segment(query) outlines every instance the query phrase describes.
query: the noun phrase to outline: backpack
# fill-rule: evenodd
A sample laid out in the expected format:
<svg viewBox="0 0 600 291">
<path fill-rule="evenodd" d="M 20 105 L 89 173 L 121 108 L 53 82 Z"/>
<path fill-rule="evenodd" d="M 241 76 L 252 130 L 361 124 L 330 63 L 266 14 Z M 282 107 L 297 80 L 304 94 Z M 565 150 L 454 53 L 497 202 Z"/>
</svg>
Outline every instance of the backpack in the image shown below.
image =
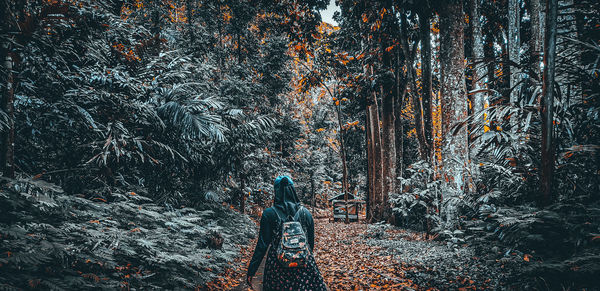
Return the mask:
<svg viewBox="0 0 600 291">
<path fill-rule="evenodd" d="M 280 228 L 281 232 L 281 238 L 275 249 L 277 259 L 283 268 L 301 268 L 306 266 L 310 255 L 307 239 L 304 229 L 299 221 L 299 217 L 304 207 L 300 206 L 293 217 L 288 216 L 287 221 L 283 222 Z M 282 220 L 277 211 L 275 212 L 281 222 Z"/>
</svg>

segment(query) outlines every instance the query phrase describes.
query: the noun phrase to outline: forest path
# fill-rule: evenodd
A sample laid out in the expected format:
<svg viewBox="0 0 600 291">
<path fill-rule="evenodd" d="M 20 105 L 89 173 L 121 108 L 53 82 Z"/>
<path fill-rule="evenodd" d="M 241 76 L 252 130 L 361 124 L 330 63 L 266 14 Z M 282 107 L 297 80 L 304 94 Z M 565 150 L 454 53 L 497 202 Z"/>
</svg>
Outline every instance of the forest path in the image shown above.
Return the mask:
<svg viewBox="0 0 600 291">
<path fill-rule="evenodd" d="M 485 260 L 477 256 L 474 248 L 467 245 L 452 245 L 439 241 L 425 240 L 422 233 L 409 231 L 383 224 L 367 224 L 362 221 L 355 223 L 331 222 L 327 217 L 315 220 L 315 258 L 320 271 L 331 290 L 436 290 L 455 289 L 468 290 L 496 288 L 503 268 L 497 261 Z M 225 274 L 225 278 L 215 281 L 217 284 L 208 285 L 210 290 L 250 290 L 245 282 L 246 269 L 256 242 L 256 238 L 247 246 L 241 247 L 241 255 L 236 263 L 237 267 Z M 261 290 L 263 269 L 262 264 L 253 280 L 254 290 Z"/>
<path fill-rule="evenodd" d="M 327 219 L 320 219 L 315 222 L 315 258 L 320 271 L 331 290 L 353 290 L 384 289 L 418 289 L 411 280 L 406 278 L 403 268 L 403 262 L 396 260 L 394 256 L 385 254 L 385 247 L 371 245 L 368 239 L 370 235 L 368 224 L 362 222 L 346 224 L 342 222 L 331 222 Z M 399 232 L 399 230 L 388 230 L 392 232 Z"/>
<path fill-rule="evenodd" d="M 315 258 L 320 271 L 331 290 L 353 290 L 382 289 L 417 289 L 411 280 L 404 278 L 403 264 L 389 255 L 382 255 L 384 248 L 367 244 L 368 224 L 362 222 L 346 224 L 342 222 L 331 222 L 328 217 L 315 220 Z M 253 240 L 250 246 L 244 246 L 241 250 L 241 268 L 229 274 L 234 282 L 224 282 L 209 287 L 229 288 L 231 290 L 251 290 L 245 282 L 245 274 L 256 240 Z M 254 277 L 252 284 L 255 290 L 262 290 L 262 276 L 264 269 L 264 258 L 261 266 Z"/>
</svg>

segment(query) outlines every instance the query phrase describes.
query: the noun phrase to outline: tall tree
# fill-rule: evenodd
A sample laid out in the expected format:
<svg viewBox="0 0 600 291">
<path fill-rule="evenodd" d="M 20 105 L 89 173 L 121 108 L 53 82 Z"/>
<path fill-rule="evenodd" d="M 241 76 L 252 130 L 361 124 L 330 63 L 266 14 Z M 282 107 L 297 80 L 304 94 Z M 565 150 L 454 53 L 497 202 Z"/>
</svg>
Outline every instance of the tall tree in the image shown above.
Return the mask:
<svg viewBox="0 0 600 291">
<path fill-rule="evenodd" d="M 542 123 L 540 185 L 541 199 L 540 201 L 542 205 L 548 205 L 552 199 L 552 182 L 554 170 L 555 155 L 554 144 L 554 93 L 555 64 L 556 56 L 557 20 L 558 0 L 548 0 L 546 4 L 546 17 L 544 47 L 544 56 L 543 60 L 544 66 L 543 72 L 542 95 L 542 103 L 540 109 Z"/>
<path fill-rule="evenodd" d="M 450 0 L 443 2 L 440 8 L 440 23 L 441 45 L 440 49 L 441 75 L 442 121 L 442 130 L 444 141 L 442 152 L 443 158 L 443 172 L 446 183 L 447 190 L 442 197 L 446 204 L 446 225 L 453 228 L 456 221 L 457 210 L 452 200 L 458 199 L 458 195 L 467 191 L 468 185 L 467 173 L 468 153 L 467 130 L 463 127 L 456 130 L 454 136 L 450 131 L 454 124 L 467 118 L 468 112 L 466 93 L 464 53 L 463 5 L 461 0 Z"/>
<path fill-rule="evenodd" d="M 416 52 L 416 48 L 420 39 L 414 40 L 412 47 L 409 42 L 410 37 L 408 28 L 409 24 L 405 12 L 402 12 L 400 16 L 401 20 L 401 35 L 400 35 L 402 46 L 406 60 L 405 62 L 407 71 L 407 84 L 410 89 L 414 115 L 416 135 L 419 145 L 419 154 L 422 160 L 428 160 L 429 148 L 426 137 L 425 122 L 425 113 L 422 96 L 419 96 L 416 81 L 417 80 L 415 70 L 413 63 Z"/>
<path fill-rule="evenodd" d="M 368 115 L 369 124 L 368 124 L 370 136 L 367 142 L 370 147 L 370 154 L 368 154 L 369 163 L 372 164 L 370 168 L 372 172 L 371 177 L 372 178 L 373 190 L 370 194 L 369 201 L 371 205 L 371 209 L 372 213 L 371 217 L 371 221 L 379 221 L 384 218 L 382 217 L 383 205 L 383 181 L 382 152 L 382 145 L 381 132 L 378 103 L 376 93 L 372 92 L 366 111 Z"/>
<path fill-rule="evenodd" d="M 470 34 L 472 38 L 471 52 L 470 53 L 471 59 L 470 63 L 471 69 L 471 75 L 472 79 L 471 83 L 472 89 L 476 91 L 472 96 L 472 107 L 474 113 L 479 113 L 484 109 L 485 103 L 485 94 L 481 92 L 476 92 L 479 90 L 484 89 L 486 83 L 485 80 L 486 76 L 484 60 L 484 54 L 483 39 L 479 9 L 480 9 L 479 0 L 469 0 L 469 24 Z"/>
<path fill-rule="evenodd" d="M 508 57 L 509 63 L 505 64 L 507 66 L 509 74 L 508 80 L 509 82 L 508 87 L 511 91 L 510 96 L 510 100 L 511 104 L 516 104 L 518 101 L 518 91 L 516 87 L 519 80 L 519 70 L 517 65 L 513 64 L 520 64 L 520 0 L 508 0 L 508 16 L 507 37 Z M 512 119 L 514 124 L 517 117 L 515 115 Z"/>
<path fill-rule="evenodd" d="M 382 77 L 383 81 L 380 86 L 380 91 L 382 102 L 381 116 L 382 156 L 383 189 L 382 196 L 382 219 L 391 219 L 391 213 L 389 203 L 389 195 L 395 191 L 396 173 L 396 167 L 395 116 L 394 112 L 396 95 L 395 76 L 392 72 L 396 63 L 396 53 L 398 50 L 393 49 L 393 36 L 396 33 L 391 29 L 397 27 L 391 7 L 383 7 L 380 16 L 384 24 L 381 34 L 380 46 L 381 56 L 381 62 L 385 72 Z"/>
<path fill-rule="evenodd" d="M 8 127 L 0 133 L 0 169 L 5 177 L 14 177 L 14 89 L 13 66 L 13 60 L 11 50 L 12 45 L 11 28 L 11 22 L 15 21 L 14 16 L 15 15 L 14 6 L 7 1 L 0 1 L 0 36 L 4 40 L 0 44 L 0 62 L 2 62 L 2 73 L 0 87 L 0 110 L 7 115 Z"/>
<path fill-rule="evenodd" d="M 433 150 L 433 128 L 432 124 L 433 120 L 432 113 L 432 68 L 431 64 L 432 58 L 430 21 L 431 17 L 431 9 L 429 6 L 429 1 L 424 1 L 419 10 L 419 28 L 421 48 L 421 75 L 422 93 L 421 95 L 423 111 L 423 125 L 425 140 L 427 147 L 427 152 L 426 159 L 430 161 Z"/>
<path fill-rule="evenodd" d="M 540 77 L 540 59 L 542 47 L 542 40 L 541 9 L 540 0 L 529 0 L 525 3 L 527 3 L 528 12 L 530 16 L 529 37 L 528 43 L 529 47 L 529 67 L 530 75 L 535 76 L 538 78 Z"/>
</svg>

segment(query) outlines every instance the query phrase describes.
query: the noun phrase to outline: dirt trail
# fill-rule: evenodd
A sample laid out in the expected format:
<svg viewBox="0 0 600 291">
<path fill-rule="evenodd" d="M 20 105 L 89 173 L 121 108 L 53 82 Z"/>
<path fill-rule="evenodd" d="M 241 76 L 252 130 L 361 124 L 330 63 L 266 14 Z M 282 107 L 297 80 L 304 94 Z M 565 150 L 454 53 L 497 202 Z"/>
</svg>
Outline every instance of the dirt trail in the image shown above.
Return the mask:
<svg viewBox="0 0 600 291">
<path fill-rule="evenodd" d="M 368 245 L 365 236 L 368 226 L 363 222 L 347 224 L 340 222 L 331 222 L 327 219 L 316 219 L 315 224 L 315 257 L 320 271 L 331 290 L 362 290 L 375 288 L 390 289 L 401 289 L 405 287 L 412 289 L 416 287 L 410 280 L 403 278 L 402 265 L 391 256 L 379 256 L 383 248 Z M 242 248 L 241 269 L 230 273 L 238 282 L 229 282 L 223 281 L 211 287 L 231 287 L 231 290 L 250 290 L 245 282 L 245 273 L 247 265 L 251 257 L 255 241 L 254 240 L 251 247 Z M 253 280 L 254 290 L 261 290 L 264 261 Z"/>
<path fill-rule="evenodd" d="M 498 288 L 498 274 L 492 275 L 502 267 L 496 262 L 485 262 L 476 256 L 474 250 L 468 246 L 449 245 L 444 242 L 440 242 L 424 240 L 421 234 L 379 224 L 370 225 L 363 222 L 347 224 L 340 222 L 332 222 L 328 219 L 316 219 L 315 224 L 315 258 L 320 271 L 331 290 L 425 290 L 448 289 L 477 290 Z M 255 241 L 241 249 L 242 255 L 237 263 L 238 267 L 215 284 L 209 285 L 209 289 L 222 290 L 250 290 L 245 282 L 246 268 L 251 257 Z M 253 281 L 254 290 L 261 290 L 263 269 L 262 265 Z"/>
<path fill-rule="evenodd" d="M 382 254 L 385 250 L 381 247 L 368 244 L 368 225 L 364 223 L 357 223 L 345 224 L 341 222 L 332 223 L 325 219 L 315 222 L 316 251 L 315 257 L 320 270 L 328 286 L 333 290 L 361 290 L 377 288 L 388 289 L 417 289 L 411 280 L 405 278 L 402 264 L 390 255 Z"/>
</svg>

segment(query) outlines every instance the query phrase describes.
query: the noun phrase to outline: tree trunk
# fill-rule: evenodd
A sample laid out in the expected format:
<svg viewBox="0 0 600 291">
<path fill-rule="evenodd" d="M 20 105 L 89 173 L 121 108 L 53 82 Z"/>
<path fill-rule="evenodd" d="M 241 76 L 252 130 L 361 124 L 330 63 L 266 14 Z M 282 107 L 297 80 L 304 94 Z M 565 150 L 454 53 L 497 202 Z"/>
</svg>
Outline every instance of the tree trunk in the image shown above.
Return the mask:
<svg viewBox="0 0 600 291">
<path fill-rule="evenodd" d="M 391 218 L 391 210 L 389 200 L 389 195 L 395 191 L 396 169 L 395 126 L 394 103 L 395 93 L 382 89 L 382 150 L 385 154 L 382 157 L 383 190 L 382 197 L 382 218 L 388 220 Z"/>
<path fill-rule="evenodd" d="M 484 55 L 483 40 L 482 33 L 479 10 L 479 0 L 470 0 L 470 33 L 473 40 L 471 48 L 471 62 L 472 86 L 472 90 L 484 89 L 485 85 L 486 72 L 485 71 L 485 64 L 483 63 Z M 484 110 L 486 101 L 484 93 L 474 93 L 472 98 L 473 102 L 473 113 L 476 114 Z"/>
<path fill-rule="evenodd" d="M 441 46 L 440 58 L 441 62 L 442 125 L 443 143 L 442 153 L 443 157 L 443 171 L 447 189 L 442 198 L 444 201 L 452 198 L 457 199 L 459 195 L 466 192 L 469 187 L 466 172 L 468 160 L 467 137 L 467 131 L 464 126 L 452 136 L 450 130 L 455 123 L 465 120 L 468 114 L 465 77 L 463 15 L 462 0 L 445 1 L 441 9 L 440 22 Z M 457 219 L 457 209 L 451 205 L 445 209 L 446 217 L 446 226 L 453 229 L 456 225 Z"/>
<path fill-rule="evenodd" d="M 372 176 L 373 180 L 373 192 L 371 196 L 372 200 L 372 215 L 371 217 L 372 221 L 379 221 L 383 219 L 382 215 L 383 207 L 383 176 L 381 139 L 378 104 L 375 92 L 372 92 L 372 104 L 368 106 L 367 112 L 369 116 L 371 136 L 371 140 L 373 152 L 372 158 L 373 168 Z"/>
<path fill-rule="evenodd" d="M 396 92 L 397 88 L 393 82 L 385 82 L 380 87 L 380 92 L 382 101 L 381 120 L 381 136 L 382 158 L 383 189 L 382 196 L 382 210 L 381 214 L 383 219 L 389 222 L 392 221 L 391 209 L 389 201 L 390 194 L 395 192 L 396 176 L 396 153 L 395 130 L 395 113 L 394 115 Z M 380 42 L 382 55 L 381 61 L 386 71 L 390 72 L 394 70 L 396 63 L 397 50 L 389 50 L 385 49 L 393 42 L 390 38 L 386 38 Z"/>
<path fill-rule="evenodd" d="M 428 160 L 429 154 L 429 148 L 426 139 L 426 131 L 424 125 L 424 109 L 422 99 L 418 94 L 416 82 L 415 70 L 413 64 L 413 58 L 414 54 L 408 42 L 408 35 L 407 31 L 408 23 L 405 13 L 401 13 L 401 37 L 402 47 L 406 59 L 407 75 L 407 82 L 410 87 L 415 121 L 415 126 L 416 134 L 419 145 L 419 154 L 422 160 Z"/>
<path fill-rule="evenodd" d="M 557 25 L 557 38 L 556 43 L 557 69 L 555 78 L 557 83 L 567 85 L 562 87 L 562 96 L 566 97 L 567 102 L 571 101 L 573 96 L 580 97 L 573 100 L 581 100 L 582 92 L 582 88 L 581 83 L 573 80 L 579 77 L 577 73 L 573 73 L 572 70 L 562 68 L 581 68 L 586 67 L 581 64 L 581 46 L 573 41 L 579 39 L 578 34 L 576 17 L 575 16 L 576 12 L 574 0 L 564 0 L 558 8 Z"/>
<path fill-rule="evenodd" d="M 530 15 L 530 21 L 529 46 L 530 61 L 529 64 L 530 78 L 534 78 L 539 80 L 540 76 L 540 59 L 542 47 L 542 36 L 541 15 L 540 0 L 527 0 L 528 7 L 528 11 Z"/>
<path fill-rule="evenodd" d="M 5 177 L 14 178 L 14 83 L 12 70 L 13 68 L 13 60 L 10 51 L 11 46 L 9 39 L 9 33 L 11 29 L 8 12 L 9 10 L 9 1 L 0 1 L 0 36 L 4 37 L 4 42 L 0 44 L 0 57 L 5 75 L 0 77 L 1 82 L 0 85 L 0 109 L 8 116 L 8 128 L 0 132 L 0 169 Z"/>
<path fill-rule="evenodd" d="M 316 199 L 315 186 L 315 181 L 314 172 L 312 176 L 311 174 L 310 182 L 311 180 L 311 185 L 312 203 L 311 201 L 312 207 L 312 213 L 314 213 Z"/>
<path fill-rule="evenodd" d="M 365 133 L 367 160 L 367 177 L 368 183 L 366 199 L 366 220 L 371 222 L 373 211 L 373 207 L 374 183 L 374 154 L 373 139 L 374 139 L 371 128 L 370 113 L 368 104 L 365 113 Z"/>
<path fill-rule="evenodd" d="M 1 109 L 5 112 L 8 118 L 8 128 L 1 132 L 0 142 L 1 140 L 0 157 L 0 169 L 2 172 L 4 177 L 14 178 L 14 86 L 12 70 L 13 63 L 12 61 L 12 57 L 8 51 L 8 44 L 6 44 L 3 54 L 5 55 L 4 64 L 4 69 L 6 73 L 6 78 L 3 82 Z"/>
<path fill-rule="evenodd" d="M 427 4 L 425 4 L 419 15 L 419 20 L 421 44 L 422 92 L 423 120 L 423 126 L 425 141 L 427 145 L 427 160 L 432 160 L 433 144 L 433 132 L 432 99 L 432 84 L 431 47 L 431 41 L 430 18 L 431 12 Z"/>
<path fill-rule="evenodd" d="M 494 45 L 494 35 L 491 33 L 486 33 L 484 39 L 485 37 L 484 55 L 487 65 L 487 85 L 488 89 L 496 89 L 496 83 L 497 81 L 495 77 L 496 63 L 495 59 L 496 57 Z"/>
<path fill-rule="evenodd" d="M 553 135 L 554 131 L 553 118 L 553 110 L 554 92 L 553 88 L 555 73 L 556 44 L 557 30 L 557 12 L 558 0 L 548 0 L 546 7 L 546 19 L 544 45 L 544 64 L 542 90 L 541 119 L 542 123 L 541 156 L 540 191 L 541 193 L 540 201 L 542 205 L 549 205 L 552 199 L 552 183 L 554 168 L 554 144 Z"/>
<path fill-rule="evenodd" d="M 403 160 L 403 140 L 404 128 L 402 120 L 402 111 L 404 107 L 404 99 L 407 92 L 407 84 L 401 81 L 401 65 L 399 56 L 398 55 L 396 60 L 395 77 L 395 85 L 396 85 L 394 106 L 395 124 L 394 126 L 395 130 L 396 156 L 396 175 L 399 179 L 396 184 L 396 193 L 402 193 Z"/>
<path fill-rule="evenodd" d="M 520 58 L 519 54 L 520 48 L 520 11 L 519 0 L 508 0 L 508 23 L 507 34 L 508 40 L 507 44 L 509 64 L 505 64 L 508 66 L 509 78 L 510 98 L 510 103 L 515 105 L 519 102 L 518 97 L 518 91 L 516 86 L 520 78 L 519 75 L 519 69 L 517 66 L 513 66 L 512 63 L 520 64 Z M 513 115 L 511 119 L 511 127 L 515 127 L 517 124 L 517 116 Z"/>
<path fill-rule="evenodd" d="M 341 119 L 340 105 L 333 105 L 337 107 L 336 108 L 337 117 L 339 129 L 340 141 L 340 151 L 342 163 L 343 177 L 342 185 L 344 196 L 346 213 L 345 218 L 345 223 L 349 223 L 348 208 L 348 172 L 346 155 L 346 151 L 344 139 L 344 131 Z"/>
<path fill-rule="evenodd" d="M 526 1 L 527 5 L 528 13 L 530 17 L 529 35 L 528 44 L 529 62 L 527 66 L 527 83 L 525 96 L 527 96 L 529 105 L 537 104 L 536 96 L 533 96 L 534 92 L 541 80 L 540 63 L 541 52 L 543 47 L 542 42 L 543 37 L 542 35 L 541 14 L 540 0 L 531 0 Z"/>
<path fill-rule="evenodd" d="M 246 200 L 249 194 L 245 192 L 245 176 L 242 176 L 240 180 L 241 180 L 240 186 L 242 194 L 240 206 L 241 210 L 240 208 L 242 214 L 245 213 L 245 208 Z"/>
</svg>

